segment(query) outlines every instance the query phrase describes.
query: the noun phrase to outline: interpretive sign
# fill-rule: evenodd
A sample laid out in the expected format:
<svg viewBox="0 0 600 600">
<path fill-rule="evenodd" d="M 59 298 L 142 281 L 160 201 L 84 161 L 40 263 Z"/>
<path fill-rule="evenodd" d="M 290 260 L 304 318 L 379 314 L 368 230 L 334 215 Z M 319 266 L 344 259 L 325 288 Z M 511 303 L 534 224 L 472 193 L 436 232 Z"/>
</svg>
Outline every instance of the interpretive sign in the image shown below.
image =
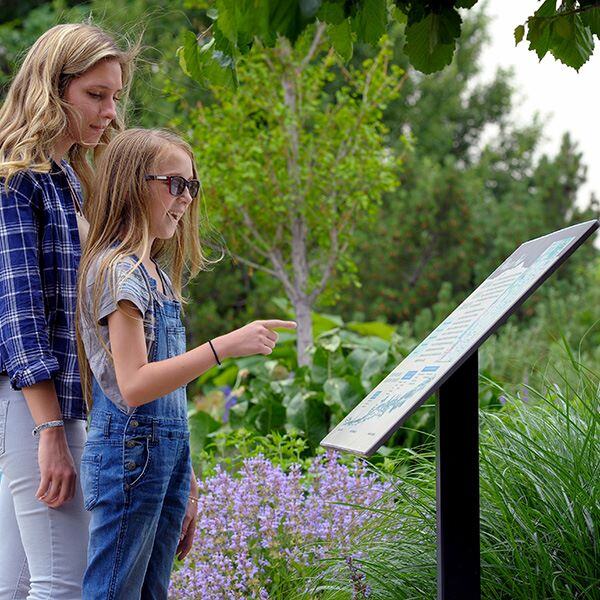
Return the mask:
<svg viewBox="0 0 600 600">
<path fill-rule="evenodd" d="M 456 371 L 460 366 L 541 284 L 551 274 L 599 227 L 598 221 L 594 220 L 569 227 L 524 243 L 510 256 L 355 408 L 320 442 L 323 446 L 368 456 L 387 440 L 402 423 Z"/>
</svg>

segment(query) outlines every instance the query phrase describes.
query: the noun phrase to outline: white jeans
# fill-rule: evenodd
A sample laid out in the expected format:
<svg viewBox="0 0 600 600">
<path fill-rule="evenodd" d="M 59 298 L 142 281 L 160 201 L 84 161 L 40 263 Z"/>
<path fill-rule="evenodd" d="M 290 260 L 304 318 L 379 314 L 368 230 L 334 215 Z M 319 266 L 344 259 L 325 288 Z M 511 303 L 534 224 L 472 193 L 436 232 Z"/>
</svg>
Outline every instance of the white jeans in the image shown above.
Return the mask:
<svg viewBox="0 0 600 600">
<path fill-rule="evenodd" d="M 86 422 L 79 420 L 65 420 L 65 433 L 77 469 L 78 477 L 75 496 L 56 510 L 34 498 L 40 482 L 38 459 L 38 439 L 31 435 L 34 424 L 23 394 L 11 389 L 7 376 L 0 376 L 0 468 L 2 475 L 0 482 L 0 600 L 81 600 L 81 583 L 86 564 L 89 515 L 84 509 L 79 476 L 80 461 L 86 438 Z"/>
</svg>

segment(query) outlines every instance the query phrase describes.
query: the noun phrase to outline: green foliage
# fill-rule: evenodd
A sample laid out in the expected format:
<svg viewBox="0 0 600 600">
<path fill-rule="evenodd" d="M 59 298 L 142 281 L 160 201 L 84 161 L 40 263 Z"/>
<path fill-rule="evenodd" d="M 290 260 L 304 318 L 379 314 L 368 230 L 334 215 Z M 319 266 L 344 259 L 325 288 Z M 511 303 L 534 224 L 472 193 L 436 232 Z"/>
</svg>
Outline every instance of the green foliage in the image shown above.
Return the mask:
<svg viewBox="0 0 600 600">
<path fill-rule="evenodd" d="M 598 475 L 598 460 L 600 453 L 599 375 L 573 360 L 568 370 L 553 371 L 544 394 L 537 395 L 537 404 L 526 404 L 519 398 L 508 395 L 507 410 L 499 412 L 482 412 L 480 455 L 481 509 L 482 597 L 503 600 L 528 600 L 532 598 L 563 599 L 597 599 L 600 586 L 600 549 L 597 543 L 597 526 L 600 521 L 600 485 Z M 355 568 L 371 589 L 370 598 L 396 600 L 415 598 L 434 598 L 436 594 L 435 469 L 431 454 L 418 454 L 402 449 L 394 460 L 390 457 L 381 476 L 394 482 L 392 510 L 378 510 L 376 519 L 355 534 Z M 348 600 L 353 597 L 353 582 L 345 554 L 333 562 L 319 562 L 309 577 L 298 580 L 296 598 Z M 397 470 L 390 473 L 390 465 L 395 464 Z"/>
<path fill-rule="evenodd" d="M 578 71 L 587 61 L 593 53 L 595 44 L 594 36 L 600 37 L 600 2 L 594 1 L 583 1 L 565 0 L 558 3 L 554 0 L 546 0 L 527 21 L 525 25 L 519 25 L 515 30 L 515 40 L 517 44 L 521 42 L 527 26 L 527 39 L 530 43 L 529 49 L 535 51 L 541 61 L 548 51 L 558 60 Z"/>
<path fill-rule="evenodd" d="M 458 9 L 472 9 L 477 0 L 450 0 L 446 2 L 427 0 L 357 0 L 350 2 L 343 0 L 266 0 L 257 3 L 252 0 L 216 0 L 210 14 L 213 19 L 212 38 L 189 36 L 181 52 L 185 54 L 184 69 L 191 77 L 204 84 L 237 86 L 236 68 L 241 57 L 249 52 L 256 40 L 268 47 L 274 47 L 278 36 L 285 37 L 293 44 L 302 37 L 302 33 L 316 21 L 325 24 L 330 44 L 344 61 L 350 61 L 357 43 L 376 45 L 385 33 L 399 23 L 406 24 L 406 43 L 403 49 L 412 66 L 424 73 L 432 73 L 440 70 L 451 63 L 458 39 L 462 32 L 462 19 Z M 563 0 L 557 5 L 556 0 L 547 0 L 527 21 L 527 37 L 531 49 L 541 58 L 549 51 L 565 64 L 578 70 L 591 56 L 600 28 L 600 3 L 596 0 Z M 518 44 L 525 36 L 525 24 L 515 28 L 515 40 Z M 206 0 L 191 0 L 188 5 L 205 7 Z"/>
<path fill-rule="evenodd" d="M 438 12 L 431 12 L 416 22 L 411 19 L 411 12 L 409 16 L 406 31 L 406 40 L 405 51 L 412 65 L 424 73 L 431 73 L 440 70 L 451 62 L 455 49 L 455 43 L 461 32 L 461 19 L 457 11 L 453 8 L 445 8 Z"/>
<path fill-rule="evenodd" d="M 412 152 L 405 154 L 401 186 L 393 192 L 386 194 L 376 219 L 358 231 L 356 255 L 357 278 L 361 285 L 330 299 L 345 319 L 383 319 L 393 323 L 414 320 L 419 312 L 435 303 L 444 281 L 452 284 L 452 300 L 457 302 L 484 279 L 523 241 L 598 215 L 597 202 L 583 211 L 577 203 L 577 196 L 587 174 L 581 153 L 569 135 L 565 135 L 557 153 L 553 156 L 543 152 L 543 129 L 540 119 L 524 127 L 515 126 L 510 116 L 514 103 L 512 76 L 501 69 L 489 83 L 473 85 L 480 72 L 480 54 L 486 39 L 487 20 L 483 14 L 464 20 L 463 34 L 451 65 L 442 72 L 426 77 L 409 77 L 405 82 L 402 95 L 388 106 L 383 118 L 389 130 L 388 142 L 402 148 L 404 135 L 411 139 Z M 566 267 L 559 272 L 559 277 L 572 280 L 576 265 L 589 262 L 596 253 L 590 243 L 574 256 Z M 404 32 L 400 29 L 392 33 L 396 59 L 403 68 L 407 63 L 400 50 L 404 43 Z"/>
</svg>

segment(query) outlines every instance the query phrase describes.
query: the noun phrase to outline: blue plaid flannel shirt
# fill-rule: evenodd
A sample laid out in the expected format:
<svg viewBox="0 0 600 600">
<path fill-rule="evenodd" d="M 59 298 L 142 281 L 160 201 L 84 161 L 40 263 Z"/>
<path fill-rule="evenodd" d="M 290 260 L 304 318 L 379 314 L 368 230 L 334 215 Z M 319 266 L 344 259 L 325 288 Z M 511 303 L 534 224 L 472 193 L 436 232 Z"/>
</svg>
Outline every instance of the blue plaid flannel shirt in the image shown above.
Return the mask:
<svg viewBox="0 0 600 600">
<path fill-rule="evenodd" d="M 63 418 L 86 419 L 78 366 L 75 331 L 75 321 L 77 274 L 81 251 L 74 207 L 67 178 L 82 203 L 81 187 L 75 173 L 66 161 L 61 161 L 62 170 L 53 162 L 51 174 L 21 171 L 11 179 L 8 186 L 0 178 L 0 370 L 8 373 L 13 389 L 20 389 L 45 380 L 53 379 L 62 412 Z"/>
</svg>

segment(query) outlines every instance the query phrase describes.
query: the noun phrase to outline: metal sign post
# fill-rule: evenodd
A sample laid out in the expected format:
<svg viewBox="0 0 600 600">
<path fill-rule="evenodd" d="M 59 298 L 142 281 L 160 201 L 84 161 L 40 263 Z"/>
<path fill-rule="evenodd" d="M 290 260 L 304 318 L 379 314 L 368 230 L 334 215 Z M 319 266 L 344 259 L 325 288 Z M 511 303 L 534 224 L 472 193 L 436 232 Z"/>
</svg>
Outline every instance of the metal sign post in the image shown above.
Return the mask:
<svg viewBox="0 0 600 600">
<path fill-rule="evenodd" d="M 437 495 L 437 524 L 438 600 L 480 600 L 479 484 L 478 424 L 478 354 L 476 350 L 440 388 L 437 405 Z M 461 410 L 455 410 L 458 403 Z"/>
</svg>

